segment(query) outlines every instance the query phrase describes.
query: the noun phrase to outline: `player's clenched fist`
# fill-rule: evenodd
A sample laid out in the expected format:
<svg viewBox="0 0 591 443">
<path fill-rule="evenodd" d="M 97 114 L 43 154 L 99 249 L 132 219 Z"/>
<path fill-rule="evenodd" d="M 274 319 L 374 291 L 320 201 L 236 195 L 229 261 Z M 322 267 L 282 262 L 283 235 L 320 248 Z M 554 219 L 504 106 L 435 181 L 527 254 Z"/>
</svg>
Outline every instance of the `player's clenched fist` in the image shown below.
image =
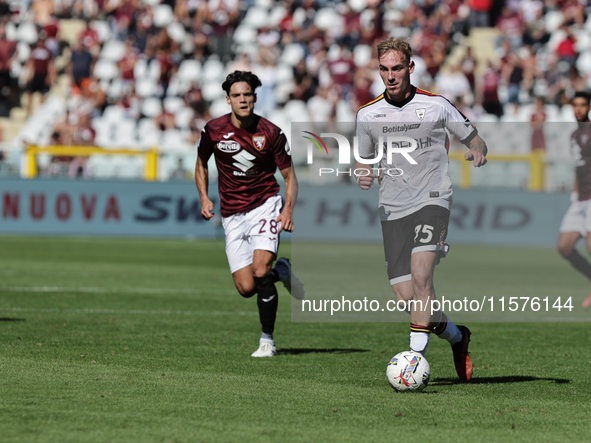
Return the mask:
<svg viewBox="0 0 591 443">
<path fill-rule="evenodd" d="M 357 177 L 357 182 L 362 190 L 368 190 L 373 184 L 376 177 L 378 176 L 370 172 L 368 175 L 362 175 Z"/>
<path fill-rule="evenodd" d="M 213 203 L 211 200 L 207 200 L 202 202 L 201 215 L 205 220 L 209 220 L 216 214 L 210 211 L 214 210 L 213 209 Z"/>
</svg>

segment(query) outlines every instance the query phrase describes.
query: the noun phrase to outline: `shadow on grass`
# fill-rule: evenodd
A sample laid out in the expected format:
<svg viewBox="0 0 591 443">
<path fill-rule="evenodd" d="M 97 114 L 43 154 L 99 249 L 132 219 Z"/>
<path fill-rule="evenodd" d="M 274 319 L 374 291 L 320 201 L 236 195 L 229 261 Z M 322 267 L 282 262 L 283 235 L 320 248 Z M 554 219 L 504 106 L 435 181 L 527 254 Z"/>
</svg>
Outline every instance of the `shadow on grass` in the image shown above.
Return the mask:
<svg viewBox="0 0 591 443">
<path fill-rule="evenodd" d="M 572 381 L 568 379 L 549 378 L 529 376 L 498 376 L 496 377 L 473 377 L 469 383 L 470 384 L 493 384 L 516 383 L 536 381 L 547 381 L 559 384 L 567 384 Z M 430 381 L 429 386 L 440 386 L 462 384 L 460 380 L 456 378 L 437 378 Z"/>
<path fill-rule="evenodd" d="M 0 322 L 11 322 L 22 321 L 26 321 L 25 319 L 17 318 L 8 318 L 4 317 L 6 318 L 0 318 Z"/>
<path fill-rule="evenodd" d="M 361 349 L 332 348 L 282 348 L 279 350 L 279 354 L 287 354 L 294 355 L 312 353 L 319 353 L 342 354 L 354 353 L 365 352 L 369 352 L 369 350 Z"/>
</svg>

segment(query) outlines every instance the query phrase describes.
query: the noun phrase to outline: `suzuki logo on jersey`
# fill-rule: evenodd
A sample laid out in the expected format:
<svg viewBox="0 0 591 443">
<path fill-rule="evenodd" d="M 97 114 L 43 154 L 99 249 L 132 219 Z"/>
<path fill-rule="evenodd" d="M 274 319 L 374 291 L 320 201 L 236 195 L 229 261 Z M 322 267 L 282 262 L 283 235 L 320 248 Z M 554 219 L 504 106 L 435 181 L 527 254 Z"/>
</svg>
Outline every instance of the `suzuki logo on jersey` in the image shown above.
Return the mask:
<svg viewBox="0 0 591 443">
<path fill-rule="evenodd" d="M 426 111 L 426 109 L 424 108 L 420 109 L 416 109 L 416 114 L 419 119 L 420 120 L 422 121 L 425 115 Z"/>
<path fill-rule="evenodd" d="M 239 143 L 233 140 L 229 140 L 231 141 L 222 141 L 218 142 L 217 146 L 219 150 L 223 152 L 228 153 L 238 152 L 240 149 L 240 147 Z"/>
<path fill-rule="evenodd" d="M 237 154 L 232 157 L 235 161 L 232 165 L 244 171 L 240 173 L 235 170 L 234 175 L 245 175 L 246 171 L 247 171 L 254 166 L 254 163 L 252 162 L 256 157 L 248 152 L 243 150 Z"/>
</svg>

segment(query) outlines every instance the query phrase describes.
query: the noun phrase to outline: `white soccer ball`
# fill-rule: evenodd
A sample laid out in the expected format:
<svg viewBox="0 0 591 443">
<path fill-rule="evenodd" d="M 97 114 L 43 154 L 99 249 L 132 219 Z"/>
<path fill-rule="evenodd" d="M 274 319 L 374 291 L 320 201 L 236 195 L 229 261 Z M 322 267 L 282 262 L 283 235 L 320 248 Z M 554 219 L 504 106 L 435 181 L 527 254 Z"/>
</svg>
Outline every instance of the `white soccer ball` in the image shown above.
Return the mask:
<svg viewBox="0 0 591 443">
<path fill-rule="evenodd" d="M 425 357 L 419 353 L 411 351 L 405 351 L 395 355 L 391 360 L 388 365 L 386 374 L 389 382 L 395 390 L 400 391 L 414 390 L 419 391 L 426 387 L 430 378 L 430 366 Z"/>
</svg>

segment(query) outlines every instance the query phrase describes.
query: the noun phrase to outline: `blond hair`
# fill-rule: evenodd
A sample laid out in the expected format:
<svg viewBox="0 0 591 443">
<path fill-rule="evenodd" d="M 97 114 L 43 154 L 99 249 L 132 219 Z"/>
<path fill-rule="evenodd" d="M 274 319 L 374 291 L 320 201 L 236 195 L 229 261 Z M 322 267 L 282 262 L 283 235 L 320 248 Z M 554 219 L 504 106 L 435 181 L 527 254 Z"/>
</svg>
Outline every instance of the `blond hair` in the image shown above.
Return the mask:
<svg viewBox="0 0 591 443">
<path fill-rule="evenodd" d="M 406 57 L 406 61 L 409 63 L 412 56 L 412 49 L 410 45 L 407 41 L 390 37 L 380 42 L 377 46 L 378 56 L 378 60 L 386 53 L 389 51 L 397 51 L 401 53 Z"/>
</svg>

